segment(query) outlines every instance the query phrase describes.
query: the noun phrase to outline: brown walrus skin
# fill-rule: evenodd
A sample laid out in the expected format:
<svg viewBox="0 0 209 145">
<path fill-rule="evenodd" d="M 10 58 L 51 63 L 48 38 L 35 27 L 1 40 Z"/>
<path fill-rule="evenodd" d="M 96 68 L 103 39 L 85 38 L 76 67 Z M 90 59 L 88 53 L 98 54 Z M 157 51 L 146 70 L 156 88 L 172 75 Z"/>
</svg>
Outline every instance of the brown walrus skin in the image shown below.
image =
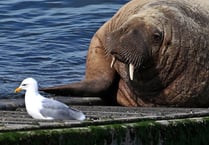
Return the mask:
<svg viewBox="0 0 209 145">
<path fill-rule="evenodd" d="M 209 107 L 209 4 L 208 0 L 132 0 L 125 5 L 108 21 L 96 32 L 92 39 L 90 44 L 87 58 L 85 79 L 79 82 L 65 85 L 46 88 L 42 88 L 43 91 L 60 95 L 83 96 L 99 96 L 105 99 L 109 99 L 109 103 L 113 103 L 114 100 L 121 105 L 126 106 L 173 106 L 196 107 Z"/>
</svg>

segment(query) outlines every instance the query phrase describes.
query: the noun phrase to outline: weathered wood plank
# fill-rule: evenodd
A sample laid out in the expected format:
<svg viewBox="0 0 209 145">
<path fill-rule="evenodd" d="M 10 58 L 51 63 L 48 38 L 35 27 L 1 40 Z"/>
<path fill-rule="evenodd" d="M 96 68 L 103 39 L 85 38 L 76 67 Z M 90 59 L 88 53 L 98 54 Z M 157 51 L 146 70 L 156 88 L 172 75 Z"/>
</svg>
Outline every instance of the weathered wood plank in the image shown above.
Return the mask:
<svg viewBox="0 0 209 145">
<path fill-rule="evenodd" d="M 8 111 L 0 110 L 0 131 L 22 130 L 37 129 L 47 129 L 45 128 L 51 129 L 55 128 L 76 127 L 83 127 L 91 125 L 105 125 L 109 124 L 135 122 L 147 120 L 165 120 L 172 119 L 189 118 L 198 117 L 209 116 L 209 109 L 205 108 L 150 108 L 130 107 L 108 106 L 72 106 L 81 110 L 86 114 L 87 118 L 85 121 L 80 122 L 82 121 L 64 120 L 65 121 L 57 120 L 55 121 L 37 120 L 34 119 L 29 116 L 24 108 L 19 108 L 15 111 Z"/>
</svg>

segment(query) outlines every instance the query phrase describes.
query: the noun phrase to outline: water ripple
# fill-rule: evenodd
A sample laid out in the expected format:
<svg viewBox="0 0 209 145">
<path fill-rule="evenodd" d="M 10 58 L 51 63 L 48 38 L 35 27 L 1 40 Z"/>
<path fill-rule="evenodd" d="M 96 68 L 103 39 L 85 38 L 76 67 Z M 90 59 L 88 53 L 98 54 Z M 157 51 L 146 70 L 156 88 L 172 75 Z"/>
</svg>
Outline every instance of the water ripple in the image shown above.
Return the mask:
<svg viewBox="0 0 209 145">
<path fill-rule="evenodd" d="M 126 3 L 129 0 L 90 0 L 86 1 L 82 0 L 21 0 L 23 1 L 15 0 L 1 0 L 0 3 L 0 45 L 1 49 L 0 62 L 0 81 L 1 87 L 0 94 L 0 98 L 19 97 L 13 93 L 14 88 L 17 87 L 22 80 L 27 77 L 33 77 L 37 79 L 42 86 L 49 86 L 53 84 L 61 84 L 76 81 L 83 79 L 85 71 L 85 62 L 88 46 L 91 38 L 98 28 L 116 12 L 122 4 Z"/>
</svg>

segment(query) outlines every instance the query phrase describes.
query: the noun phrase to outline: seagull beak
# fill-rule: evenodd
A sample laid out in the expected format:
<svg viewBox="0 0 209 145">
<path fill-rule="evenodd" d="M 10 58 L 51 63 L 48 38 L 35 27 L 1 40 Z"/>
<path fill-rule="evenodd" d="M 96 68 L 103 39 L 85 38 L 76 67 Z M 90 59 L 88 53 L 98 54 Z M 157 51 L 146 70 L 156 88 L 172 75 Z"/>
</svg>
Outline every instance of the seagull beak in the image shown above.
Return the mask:
<svg viewBox="0 0 209 145">
<path fill-rule="evenodd" d="M 23 88 L 17 87 L 19 88 L 16 88 L 14 92 L 17 93 L 23 90 L 21 89 Z"/>
</svg>

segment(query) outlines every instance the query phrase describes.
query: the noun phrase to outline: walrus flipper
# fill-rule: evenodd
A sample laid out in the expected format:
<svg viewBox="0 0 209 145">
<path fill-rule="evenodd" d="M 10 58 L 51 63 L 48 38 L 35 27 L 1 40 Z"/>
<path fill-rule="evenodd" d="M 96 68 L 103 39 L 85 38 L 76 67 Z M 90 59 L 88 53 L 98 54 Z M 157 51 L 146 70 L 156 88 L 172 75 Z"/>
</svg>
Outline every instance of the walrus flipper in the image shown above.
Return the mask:
<svg viewBox="0 0 209 145">
<path fill-rule="evenodd" d="M 113 85 L 112 83 L 104 80 L 96 80 L 88 81 L 84 80 L 84 81 L 74 83 L 65 85 L 56 86 L 52 87 L 41 88 L 38 90 L 57 95 L 68 96 L 79 96 L 88 97 L 86 96 L 96 97 L 101 96 L 99 97 L 105 96 L 109 94 L 113 93 L 113 90 L 111 89 Z"/>
</svg>

